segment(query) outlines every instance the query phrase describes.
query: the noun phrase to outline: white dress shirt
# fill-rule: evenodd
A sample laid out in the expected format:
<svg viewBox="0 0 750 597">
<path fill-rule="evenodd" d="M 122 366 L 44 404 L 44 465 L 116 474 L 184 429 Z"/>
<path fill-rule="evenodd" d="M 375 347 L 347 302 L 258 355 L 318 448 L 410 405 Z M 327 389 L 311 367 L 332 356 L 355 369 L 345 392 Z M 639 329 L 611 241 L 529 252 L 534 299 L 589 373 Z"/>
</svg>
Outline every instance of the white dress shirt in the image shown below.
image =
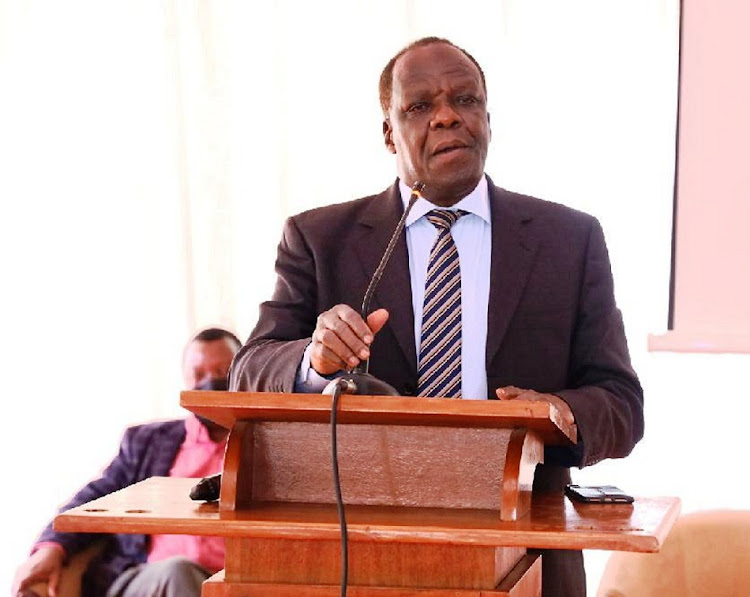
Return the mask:
<svg viewBox="0 0 750 597">
<path fill-rule="evenodd" d="M 487 398 L 486 357 L 487 320 L 489 296 L 491 251 L 491 221 L 486 177 L 482 177 L 476 188 L 468 195 L 449 209 L 454 210 L 460 209 L 468 212 L 452 226 L 451 231 L 459 257 L 461 280 L 462 387 L 461 394 L 463 399 L 483 399 Z M 406 220 L 406 237 L 412 293 L 416 354 L 420 353 L 422 315 L 426 278 L 430 252 L 438 233 L 437 229 L 425 217 L 428 212 L 437 207 L 424 197 L 417 200 Z M 405 207 L 411 195 L 411 189 L 401 181 L 400 190 Z"/>
</svg>

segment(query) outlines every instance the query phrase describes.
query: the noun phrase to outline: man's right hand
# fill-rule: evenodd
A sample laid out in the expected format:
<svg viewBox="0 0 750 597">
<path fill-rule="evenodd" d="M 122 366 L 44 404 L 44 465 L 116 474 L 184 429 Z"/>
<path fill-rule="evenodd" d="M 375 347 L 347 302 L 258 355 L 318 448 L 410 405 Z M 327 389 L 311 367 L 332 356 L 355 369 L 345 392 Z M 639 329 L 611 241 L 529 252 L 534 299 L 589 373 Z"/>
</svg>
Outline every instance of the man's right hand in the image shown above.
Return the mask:
<svg viewBox="0 0 750 597">
<path fill-rule="evenodd" d="M 320 314 L 312 338 L 310 361 L 314 370 L 321 375 L 330 375 L 339 371 L 356 367 L 361 361 L 369 358 L 370 353 L 369 347 L 377 334 L 388 319 L 389 313 L 384 309 L 379 309 L 373 312 L 364 321 L 357 311 L 344 304 L 339 304 Z"/>
<path fill-rule="evenodd" d="M 11 595 L 15 597 L 24 593 L 21 592 L 37 583 L 48 582 L 48 597 L 56 597 L 65 554 L 62 549 L 52 546 L 40 546 L 17 570 L 13 582 Z"/>
</svg>

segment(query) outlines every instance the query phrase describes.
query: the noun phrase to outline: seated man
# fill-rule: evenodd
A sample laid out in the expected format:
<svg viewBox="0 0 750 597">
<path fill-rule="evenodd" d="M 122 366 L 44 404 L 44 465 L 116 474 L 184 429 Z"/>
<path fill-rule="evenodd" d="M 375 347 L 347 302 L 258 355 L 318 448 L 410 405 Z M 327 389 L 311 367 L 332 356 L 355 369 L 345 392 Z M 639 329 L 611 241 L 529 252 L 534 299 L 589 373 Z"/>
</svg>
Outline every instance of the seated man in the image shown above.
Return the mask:
<svg viewBox="0 0 750 597">
<path fill-rule="evenodd" d="M 90 565 L 82 578 L 82 597 L 200 596 L 202 581 L 224 567 L 224 543 L 222 538 L 169 535 L 84 534 L 54 532 L 51 522 L 41 534 L 30 556 L 17 570 L 12 589 L 12 595 L 21 594 L 34 583 L 48 582 L 50 596 L 55 595 L 62 568 L 67 558 L 83 550 L 97 540 L 106 539 L 105 549 Z M 86 485 L 61 510 L 66 510 L 153 476 L 202 477 L 221 471 L 228 430 L 191 414 L 188 418 L 137 425 L 126 430 L 118 454 L 99 478 Z M 233 357 L 242 344 L 236 336 L 224 329 L 210 328 L 197 333 L 188 343 L 183 354 L 183 375 L 186 389 L 226 390 L 228 373 Z"/>
</svg>

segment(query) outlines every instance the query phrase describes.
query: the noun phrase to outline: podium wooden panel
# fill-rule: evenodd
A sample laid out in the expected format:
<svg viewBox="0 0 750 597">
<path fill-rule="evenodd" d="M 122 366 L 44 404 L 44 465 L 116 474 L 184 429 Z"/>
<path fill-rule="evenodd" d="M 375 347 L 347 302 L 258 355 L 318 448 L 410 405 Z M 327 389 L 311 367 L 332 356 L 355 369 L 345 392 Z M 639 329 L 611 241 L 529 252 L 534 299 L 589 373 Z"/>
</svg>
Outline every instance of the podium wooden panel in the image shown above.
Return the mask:
<svg viewBox="0 0 750 597">
<path fill-rule="evenodd" d="M 548 403 L 529 401 L 462 401 L 443 399 L 403 398 L 345 395 L 339 403 L 339 467 L 347 504 L 486 509 L 495 509 L 504 520 L 514 520 L 528 511 L 535 465 L 543 460 L 543 445 L 575 442 L 576 427 L 565 425 L 556 408 Z M 261 393 L 183 392 L 181 405 L 232 430 L 226 453 L 221 501 L 223 509 L 232 510 L 259 501 L 333 503 L 329 429 L 331 397 L 326 395 Z"/>
<path fill-rule="evenodd" d="M 534 466 L 542 460 L 544 443 L 559 444 L 575 441 L 575 428 L 566 428 L 554 407 L 545 403 L 346 396 L 339 403 L 339 463 L 348 522 L 350 595 L 356 597 L 528 596 L 541 594 L 541 561 L 526 548 L 576 549 L 591 548 L 642 551 L 657 551 L 680 511 L 678 499 L 670 498 L 636 500 L 635 505 L 574 505 L 560 495 L 530 495 Z M 201 504 L 187 498 L 195 479 L 153 478 L 57 516 L 54 527 L 61 531 L 200 534 L 227 537 L 225 570 L 204 584 L 205 597 L 252 596 L 283 597 L 287 595 L 334 596 L 339 594 L 340 560 L 339 528 L 330 471 L 330 396 L 256 393 L 184 392 L 180 401 L 184 407 L 230 428 L 219 504 Z"/>
</svg>

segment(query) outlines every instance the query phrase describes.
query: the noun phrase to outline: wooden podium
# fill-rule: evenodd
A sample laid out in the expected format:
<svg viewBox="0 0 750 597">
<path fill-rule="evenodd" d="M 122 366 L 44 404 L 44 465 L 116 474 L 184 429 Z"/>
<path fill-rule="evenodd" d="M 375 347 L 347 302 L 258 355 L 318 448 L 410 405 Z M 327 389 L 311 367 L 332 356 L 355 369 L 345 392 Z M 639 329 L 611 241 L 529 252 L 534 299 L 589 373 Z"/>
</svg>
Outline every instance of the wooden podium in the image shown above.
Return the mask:
<svg viewBox="0 0 750 597">
<path fill-rule="evenodd" d="M 633 505 L 575 505 L 561 495 L 533 495 L 531 491 L 534 469 L 543 458 L 544 445 L 575 442 L 575 428 L 566 426 L 554 406 L 541 402 L 460 400 L 343 395 L 339 403 L 338 450 L 342 492 L 346 506 L 349 546 L 349 593 L 352 597 L 537 596 L 541 591 L 541 559 L 526 548 L 658 551 L 680 510 L 677 498 L 637 499 Z M 200 392 L 182 392 L 181 406 L 231 429 L 226 451 L 219 504 L 194 503 L 187 496 L 196 479 L 152 478 L 59 515 L 54 524 L 59 531 L 200 534 L 226 537 L 225 569 L 204 583 L 203 597 L 337 597 L 341 567 L 339 528 L 331 468 L 330 395 Z"/>
</svg>

